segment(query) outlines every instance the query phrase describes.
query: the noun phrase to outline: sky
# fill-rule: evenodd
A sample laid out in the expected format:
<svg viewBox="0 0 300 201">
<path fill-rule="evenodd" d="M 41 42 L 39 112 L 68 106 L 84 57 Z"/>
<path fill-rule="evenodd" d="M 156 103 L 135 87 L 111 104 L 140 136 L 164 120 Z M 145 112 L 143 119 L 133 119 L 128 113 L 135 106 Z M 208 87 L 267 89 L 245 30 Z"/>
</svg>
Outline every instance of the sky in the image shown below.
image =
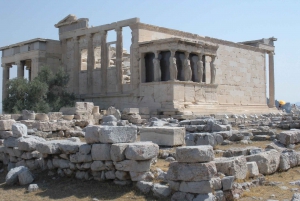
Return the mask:
<svg viewBox="0 0 300 201">
<path fill-rule="evenodd" d="M 141 22 L 158 26 L 170 28 L 205 36 L 236 42 L 255 40 L 274 36 L 278 39 L 275 43 L 275 98 L 278 100 L 284 100 L 292 103 L 300 101 L 300 93 L 297 91 L 300 87 L 300 53 L 299 49 L 300 45 L 300 1 L 260 0 L 212 0 L 210 1 L 204 0 L 111 0 L 40 0 L 0 0 L 0 47 L 36 38 L 45 38 L 58 40 L 58 29 L 53 26 L 69 14 L 73 14 L 80 18 L 89 18 L 89 26 L 97 26 L 135 17 L 139 17 Z M 130 34 L 129 30 L 123 36 L 129 40 L 124 40 L 124 47 L 129 50 Z M 11 78 L 16 77 L 16 66 L 11 71 Z M 108 40 L 112 40 L 113 36 L 108 35 Z M 2 79 L 2 70 L 0 70 L 0 76 Z M 0 82 L 0 89 L 2 89 L 2 82 Z M 0 100 L 2 100 L 2 93 L 0 93 Z"/>
</svg>

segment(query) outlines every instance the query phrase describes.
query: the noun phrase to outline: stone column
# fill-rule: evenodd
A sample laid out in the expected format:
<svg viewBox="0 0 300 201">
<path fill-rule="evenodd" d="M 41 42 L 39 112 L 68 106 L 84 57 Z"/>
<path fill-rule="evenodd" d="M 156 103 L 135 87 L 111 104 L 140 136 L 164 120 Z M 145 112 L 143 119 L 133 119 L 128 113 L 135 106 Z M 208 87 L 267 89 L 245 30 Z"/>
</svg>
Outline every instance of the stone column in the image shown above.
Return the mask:
<svg viewBox="0 0 300 201">
<path fill-rule="evenodd" d="M 32 60 L 31 58 L 31 62 L 30 75 L 30 80 L 34 79 L 38 74 L 39 62 L 39 58 L 33 58 Z"/>
<path fill-rule="evenodd" d="M 185 57 L 183 65 L 184 71 L 184 80 L 187 81 L 191 81 L 192 79 L 192 73 L 189 57 L 190 52 L 189 54 L 189 52 L 185 52 Z"/>
<path fill-rule="evenodd" d="M 6 64 L 3 64 L 1 65 L 3 69 L 2 87 L 2 101 L 6 98 L 8 97 L 8 89 L 7 84 L 9 80 L 9 68 L 12 67 Z"/>
<path fill-rule="evenodd" d="M 215 62 L 215 60 L 216 56 L 214 55 L 212 55 L 211 58 L 210 67 L 211 77 L 210 84 L 215 84 L 216 70 L 216 66 L 214 62 Z"/>
<path fill-rule="evenodd" d="M 93 34 L 87 34 L 88 41 L 87 60 L 87 93 L 89 94 L 93 94 L 93 73 L 95 61 L 94 55 L 93 38 Z"/>
<path fill-rule="evenodd" d="M 269 107 L 271 108 L 275 107 L 275 86 L 274 82 L 275 84 L 274 77 L 274 52 L 270 52 L 268 53 L 269 57 Z"/>
<path fill-rule="evenodd" d="M 209 66 L 210 65 L 209 60 L 210 58 L 208 56 L 204 55 L 205 70 L 205 83 L 207 84 L 211 83 L 211 72 Z"/>
<path fill-rule="evenodd" d="M 171 53 L 170 58 L 170 62 L 169 60 L 170 64 L 169 68 L 170 74 L 170 80 L 173 81 L 177 80 L 178 75 L 178 71 L 177 66 L 175 54 L 176 50 L 170 50 Z"/>
<path fill-rule="evenodd" d="M 24 78 L 24 62 L 22 61 L 18 62 L 16 62 L 17 68 L 17 77 L 20 78 Z"/>
<path fill-rule="evenodd" d="M 116 49 L 116 63 L 117 81 L 117 91 L 121 93 L 123 92 L 123 71 L 122 67 L 123 53 L 123 40 L 122 31 L 122 27 L 117 27 L 115 30 L 117 34 Z"/>
<path fill-rule="evenodd" d="M 80 58 L 79 47 L 79 39 L 76 35 L 76 37 L 73 37 L 74 49 L 73 56 L 74 60 L 73 73 L 73 90 L 74 94 L 79 94 L 80 92 L 79 86 L 80 86 L 79 82 L 80 64 L 81 56 Z"/>
<path fill-rule="evenodd" d="M 102 88 L 101 90 L 103 94 L 106 94 L 107 92 L 107 71 L 109 59 L 109 57 L 107 45 L 107 31 L 102 31 L 100 32 L 101 36 L 101 69 L 102 85 L 101 83 Z"/>
</svg>

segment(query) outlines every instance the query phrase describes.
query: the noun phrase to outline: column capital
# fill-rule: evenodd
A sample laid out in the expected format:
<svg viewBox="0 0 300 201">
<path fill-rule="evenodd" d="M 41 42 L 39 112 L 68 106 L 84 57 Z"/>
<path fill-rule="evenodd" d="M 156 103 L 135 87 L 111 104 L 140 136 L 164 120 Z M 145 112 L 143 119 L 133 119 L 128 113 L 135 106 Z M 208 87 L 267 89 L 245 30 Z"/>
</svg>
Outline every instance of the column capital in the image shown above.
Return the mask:
<svg viewBox="0 0 300 201">
<path fill-rule="evenodd" d="M 210 56 L 212 60 L 212 62 L 216 59 L 216 55 L 210 55 Z"/>
<path fill-rule="evenodd" d="M 190 53 L 191 52 L 185 51 L 184 53 L 186 57 L 188 57 Z"/>
<path fill-rule="evenodd" d="M 10 64 L 1 64 L 1 67 L 6 68 L 11 68 L 13 66 Z"/>
<path fill-rule="evenodd" d="M 199 58 L 200 60 L 204 54 L 202 53 L 197 53 L 197 54 Z"/>
<path fill-rule="evenodd" d="M 170 49 L 171 55 L 172 57 L 176 55 L 175 54 L 177 50 L 175 49 Z"/>
<path fill-rule="evenodd" d="M 107 30 L 101 30 L 99 31 L 100 35 L 107 35 Z"/>
<path fill-rule="evenodd" d="M 122 27 L 120 26 L 121 27 L 117 27 L 116 26 L 115 31 L 118 32 L 122 31 Z"/>
<path fill-rule="evenodd" d="M 275 55 L 275 52 L 272 51 L 267 53 L 271 56 Z"/>
<path fill-rule="evenodd" d="M 72 40 L 73 39 L 75 41 L 79 41 L 80 37 L 78 36 L 73 36 Z"/>
<path fill-rule="evenodd" d="M 93 38 L 94 34 L 92 33 L 88 33 L 87 32 L 86 37 L 91 38 Z"/>
</svg>

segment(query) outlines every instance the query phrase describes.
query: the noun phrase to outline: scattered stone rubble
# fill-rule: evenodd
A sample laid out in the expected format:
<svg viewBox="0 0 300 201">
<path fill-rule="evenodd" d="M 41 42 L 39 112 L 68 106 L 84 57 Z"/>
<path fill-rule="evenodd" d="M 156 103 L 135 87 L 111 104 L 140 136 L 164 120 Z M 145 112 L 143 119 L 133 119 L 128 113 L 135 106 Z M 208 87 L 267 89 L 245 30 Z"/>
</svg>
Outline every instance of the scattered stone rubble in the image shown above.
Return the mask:
<svg viewBox="0 0 300 201">
<path fill-rule="evenodd" d="M 293 129 L 276 133 L 275 128 L 287 128 L 294 127 L 298 120 L 298 116 L 292 115 L 278 115 L 270 114 L 246 120 L 245 115 L 241 121 L 233 116 L 229 118 L 215 117 L 198 117 L 194 119 L 180 120 L 170 118 L 160 119 L 156 117 L 151 117 L 148 108 L 126 108 L 121 112 L 112 106 L 105 111 L 99 112 L 99 107 L 87 102 L 78 102 L 74 108 L 62 108 L 60 112 L 53 112 L 48 114 L 36 113 L 32 111 L 23 111 L 21 115 L 12 115 L 6 114 L 0 116 L 0 161 L 9 168 L 5 183 L 9 185 L 17 183 L 21 185 L 29 184 L 34 181 L 34 175 L 29 171 L 42 170 L 48 170 L 56 173 L 60 176 L 76 177 L 77 179 L 112 180 L 119 185 L 125 185 L 135 182 L 138 189 L 145 194 L 151 192 L 158 197 L 166 197 L 170 196 L 172 200 L 237 200 L 244 190 L 256 185 L 265 183 L 259 178 L 263 175 L 272 174 L 277 171 L 284 171 L 300 165 L 300 153 L 292 149 L 294 145 L 300 142 L 300 130 Z M 217 146 L 235 143 L 249 144 L 256 140 L 269 140 L 270 142 L 266 149 L 250 146 L 243 148 L 232 148 L 225 151 L 217 150 Z M 157 156 L 171 163 L 167 173 L 157 168 L 155 175 L 150 166 L 156 163 Z M 253 178 L 253 182 L 235 183 L 236 179 L 245 179 L 246 177 Z M 34 191 L 39 188 L 33 184 L 27 191 Z M 153 183 L 155 177 L 165 183 Z M 222 157 L 214 156 L 221 153 Z M 138 135 L 140 135 L 140 142 L 138 142 Z"/>
</svg>

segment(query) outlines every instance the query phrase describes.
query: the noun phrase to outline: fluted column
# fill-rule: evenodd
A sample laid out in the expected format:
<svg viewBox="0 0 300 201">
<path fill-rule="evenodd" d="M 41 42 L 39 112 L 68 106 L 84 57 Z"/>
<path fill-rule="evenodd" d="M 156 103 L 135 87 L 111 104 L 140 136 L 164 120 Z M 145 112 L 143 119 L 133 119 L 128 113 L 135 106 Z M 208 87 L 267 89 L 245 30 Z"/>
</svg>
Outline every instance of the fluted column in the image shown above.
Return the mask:
<svg viewBox="0 0 300 201">
<path fill-rule="evenodd" d="M 73 90 L 74 94 L 79 94 L 80 92 L 79 87 L 80 89 L 79 79 L 80 67 L 80 63 L 81 57 L 79 51 L 79 39 L 76 35 L 76 37 L 73 37 L 74 48 L 73 57 L 74 61 L 73 65 Z"/>
<path fill-rule="evenodd" d="M 116 49 L 116 63 L 117 81 L 117 91 L 121 93 L 123 92 L 123 71 L 122 67 L 123 51 L 123 40 L 122 31 L 122 27 L 119 27 L 115 29 L 115 30 L 117 34 Z"/>
<path fill-rule="evenodd" d="M 16 62 L 17 68 L 17 77 L 20 78 L 24 78 L 24 62 L 22 61 L 18 62 Z"/>
<path fill-rule="evenodd" d="M 3 70 L 2 86 L 2 101 L 6 98 L 8 97 L 8 90 L 7 83 L 9 80 L 9 70 L 10 66 L 5 64 L 0 65 L 2 66 Z"/>
<path fill-rule="evenodd" d="M 102 31 L 100 32 L 101 36 L 101 69 L 102 85 L 101 83 L 102 88 L 101 90 L 103 94 L 106 94 L 107 92 L 107 71 L 109 59 L 109 57 L 107 45 L 107 31 Z"/>
<path fill-rule="evenodd" d="M 271 108 L 275 107 L 275 86 L 274 82 L 275 84 L 274 75 L 274 52 L 270 52 L 269 54 L 268 52 L 269 58 L 269 107 Z"/>
<path fill-rule="evenodd" d="M 87 36 L 88 40 L 87 63 L 87 88 L 88 94 L 93 94 L 93 73 L 95 61 L 94 55 L 93 38 L 93 34 L 88 34 Z"/>
<path fill-rule="evenodd" d="M 214 55 L 212 55 L 211 58 L 210 66 L 211 78 L 210 82 L 211 84 L 215 84 L 216 70 L 216 66 L 214 62 L 215 62 L 215 60 L 216 56 Z"/>
</svg>

